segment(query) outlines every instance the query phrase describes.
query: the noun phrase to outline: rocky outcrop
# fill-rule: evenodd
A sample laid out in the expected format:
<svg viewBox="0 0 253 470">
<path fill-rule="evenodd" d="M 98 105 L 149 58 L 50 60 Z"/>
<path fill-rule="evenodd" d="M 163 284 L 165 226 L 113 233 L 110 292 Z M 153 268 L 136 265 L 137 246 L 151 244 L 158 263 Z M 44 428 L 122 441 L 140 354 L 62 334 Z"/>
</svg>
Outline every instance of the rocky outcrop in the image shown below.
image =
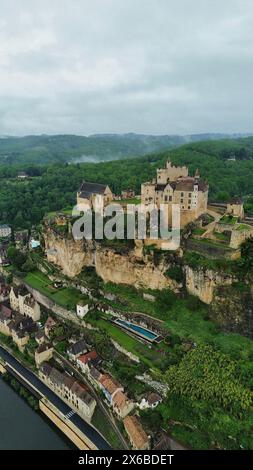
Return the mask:
<svg viewBox="0 0 253 470">
<path fill-rule="evenodd" d="M 225 331 L 236 332 L 246 336 L 253 337 L 253 294 L 247 286 L 240 288 L 233 286 L 231 287 L 220 287 L 216 289 L 212 304 L 210 306 L 209 313 L 211 318 L 217 322 Z"/>
<path fill-rule="evenodd" d="M 86 242 L 87 247 L 84 246 L 83 240 L 75 241 L 72 236 L 62 237 L 58 235 L 52 230 L 48 228 L 44 233 L 45 249 L 48 261 L 60 267 L 65 275 L 69 277 L 74 277 L 79 274 L 84 266 L 94 266 L 94 255 L 92 242 Z"/>
<path fill-rule="evenodd" d="M 193 295 L 198 297 L 203 303 L 209 304 L 212 302 L 214 295 L 215 289 L 220 286 L 230 286 L 236 280 L 235 277 L 229 274 L 218 272 L 200 267 L 197 269 L 193 269 L 189 266 L 185 266 L 186 282 L 186 287 L 188 292 Z"/>
<path fill-rule="evenodd" d="M 142 255 L 142 247 L 138 246 L 132 249 L 107 247 L 94 241 L 76 241 L 71 237 L 63 238 L 54 233 L 54 231 L 48 228 L 44 234 L 46 252 L 48 261 L 53 263 L 60 267 L 65 275 L 72 278 L 78 275 L 84 267 L 92 266 L 95 267 L 97 275 L 101 277 L 104 282 L 109 282 L 129 284 L 138 288 L 163 289 L 169 288 L 175 291 L 179 291 L 179 286 L 177 282 L 169 278 L 165 274 L 169 266 L 168 262 L 162 257 L 157 262 L 152 254 L 146 255 Z"/>
</svg>

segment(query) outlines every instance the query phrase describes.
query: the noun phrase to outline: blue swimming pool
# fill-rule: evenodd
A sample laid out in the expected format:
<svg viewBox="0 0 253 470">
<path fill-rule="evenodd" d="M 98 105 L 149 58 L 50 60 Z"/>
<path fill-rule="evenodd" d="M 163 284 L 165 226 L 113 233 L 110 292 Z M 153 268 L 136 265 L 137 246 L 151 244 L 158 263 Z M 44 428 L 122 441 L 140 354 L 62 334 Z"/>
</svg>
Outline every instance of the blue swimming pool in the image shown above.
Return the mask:
<svg viewBox="0 0 253 470">
<path fill-rule="evenodd" d="M 147 338 L 148 340 L 152 341 L 159 337 L 158 336 L 158 335 L 144 328 L 130 322 L 129 322 L 122 320 L 119 319 L 115 320 L 115 323 L 127 329 L 131 330 L 135 333 Z"/>
</svg>

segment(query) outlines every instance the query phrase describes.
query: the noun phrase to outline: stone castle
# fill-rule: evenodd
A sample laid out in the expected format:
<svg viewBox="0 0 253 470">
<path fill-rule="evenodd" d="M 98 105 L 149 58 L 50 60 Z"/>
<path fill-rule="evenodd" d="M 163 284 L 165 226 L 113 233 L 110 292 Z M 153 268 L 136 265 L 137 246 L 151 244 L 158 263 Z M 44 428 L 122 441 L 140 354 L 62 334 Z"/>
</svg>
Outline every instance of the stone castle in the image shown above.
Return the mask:
<svg viewBox="0 0 253 470">
<path fill-rule="evenodd" d="M 172 217 L 172 208 L 173 204 L 178 204 L 180 207 L 181 221 L 181 228 L 185 227 L 188 224 L 196 219 L 207 211 L 208 197 L 208 184 L 200 178 L 198 170 L 196 172 L 194 177 L 189 176 L 188 169 L 186 166 L 180 167 L 172 165 L 170 161 L 168 161 L 165 168 L 157 169 L 157 176 L 153 181 L 142 184 L 141 191 L 141 201 L 143 205 L 156 204 L 159 208 L 161 204 L 165 204 L 168 208 L 168 217 L 169 225 L 171 225 Z"/>
</svg>

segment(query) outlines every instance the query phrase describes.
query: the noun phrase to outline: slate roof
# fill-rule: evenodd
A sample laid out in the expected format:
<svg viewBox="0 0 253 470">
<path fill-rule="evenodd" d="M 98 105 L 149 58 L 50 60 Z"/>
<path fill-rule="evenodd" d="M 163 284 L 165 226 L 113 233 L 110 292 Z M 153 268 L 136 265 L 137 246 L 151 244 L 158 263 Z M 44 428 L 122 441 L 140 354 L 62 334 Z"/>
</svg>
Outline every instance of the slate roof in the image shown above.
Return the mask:
<svg viewBox="0 0 253 470">
<path fill-rule="evenodd" d="M 194 190 L 194 186 L 197 185 L 199 191 L 206 191 L 208 188 L 208 184 L 204 181 L 200 179 L 196 179 L 192 177 L 186 177 L 184 178 L 180 178 L 177 180 L 175 189 L 178 191 L 192 191 Z"/>
<path fill-rule="evenodd" d="M 49 363 L 45 362 L 41 365 L 41 370 L 44 375 L 49 376 L 50 376 L 51 370 L 52 372 L 52 367 Z"/>
<path fill-rule="evenodd" d="M 95 194 L 99 194 L 103 195 L 107 186 L 107 185 L 95 183 L 87 182 L 83 181 L 80 187 L 79 192 L 80 197 L 84 198 L 88 198 L 93 195 Z"/>
<path fill-rule="evenodd" d="M 80 340 L 74 344 L 68 349 L 68 353 L 77 356 L 78 354 L 82 354 L 86 352 L 87 352 L 87 346 L 84 340 Z"/>
</svg>

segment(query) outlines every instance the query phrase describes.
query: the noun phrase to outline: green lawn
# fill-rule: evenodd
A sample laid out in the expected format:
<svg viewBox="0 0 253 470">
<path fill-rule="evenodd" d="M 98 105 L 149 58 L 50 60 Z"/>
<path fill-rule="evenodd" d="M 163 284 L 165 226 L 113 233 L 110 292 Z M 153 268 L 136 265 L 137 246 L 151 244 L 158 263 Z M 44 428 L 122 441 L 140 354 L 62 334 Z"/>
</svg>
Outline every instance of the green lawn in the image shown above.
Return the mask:
<svg viewBox="0 0 253 470">
<path fill-rule="evenodd" d="M 160 357 L 157 352 L 153 349 L 151 350 L 145 345 L 136 339 L 129 335 L 123 331 L 118 327 L 114 325 L 110 322 L 101 318 L 97 320 L 92 317 L 92 312 L 87 319 L 86 316 L 87 321 L 93 325 L 106 331 L 110 337 L 123 347 L 123 348 L 132 353 L 136 356 L 148 367 L 154 369 L 155 366 Z"/>
<path fill-rule="evenodd" d="M 97 406 L 94 412 L 91 423 L 92 423 L 111 445 L 114 449 L 121 449 L 122 447 L 121 441 L 119 439 L 116 433 L 110 424 L 107 419 Z"/>
<path fill-rule="evenodd" d="M 80 300 L 89 300 L 77 290 L 73 288 L 64 287 L 64 288 L 55 289 L 52 282 L 46 275 L 38 270 L 27 274 L 23 281 L 32 287 L 38 290 L 52 300 L 57 304 L 64 307 L 75 310 L 77 302 Z"/>
<path fill-rule="evenodd" d="M 125 301 L 125 305 L 116 305 L 122 310 L 137 311 L 145 313 L 155 318 L 164 320 L 164 324 L 172 333 L 177 335 L 181 338 L 188 338 L 196 342 L 213 343 L 221 350 L 225 353 L 232 355 L 234 357 L 249 360 L 253 353 L 253 341 L 239 334 L 227 333 L 220 331 L 218 326 L 212 321 L 207 319 L 208 307 L 204 305 L 200 305 L 197 310 L 189 308 L 187 299 L 175 299 L 171 307 L 160 312 L 157 308 L 157 304 L 143 299 L 143 291 L 137 291 L 135 288 L 123 285 L 117 285 L 108 283 L 103 287 L 106 291 L 111 292 L 118 296 L 121 301 Z M 122 345 L 127 349 L 130 347 L 129 340 L 133 339 L 113 325 L 109 324 L 115 335 L 115 340 L 119 335 L 119 330 L 122 336 L 122 341 L 126 342 L 126 346 Z M 138 355 L 135 348 L 132 352 Z M 158 294 L 152 291 L 154 295 Z M 127 339 L 123 339 L 127 335 Z"/>
</svg>

